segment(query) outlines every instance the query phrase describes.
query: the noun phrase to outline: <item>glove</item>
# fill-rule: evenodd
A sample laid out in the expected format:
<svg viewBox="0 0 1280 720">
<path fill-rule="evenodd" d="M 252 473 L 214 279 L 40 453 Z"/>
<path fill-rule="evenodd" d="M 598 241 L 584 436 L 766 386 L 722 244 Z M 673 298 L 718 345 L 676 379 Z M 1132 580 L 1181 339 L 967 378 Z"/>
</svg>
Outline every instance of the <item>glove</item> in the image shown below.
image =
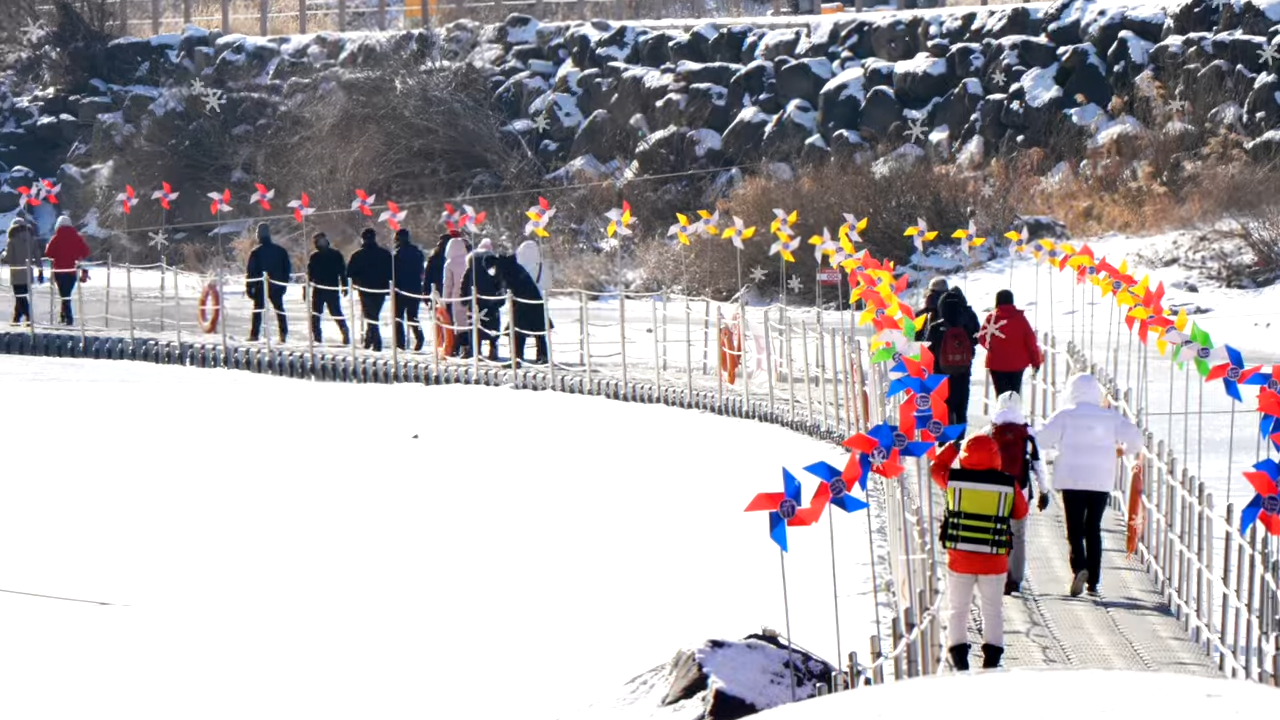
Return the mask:
<svg viewBox="0 0 1280 720">
<path fill-rule="evenodd" d="M 1041 513 L 1047 508 L 1050 503 L 1050 497 L 1048 493 L 1042 493 L 1040 497 L 1038 504 L 1038 509 Z"/>
<path fill-rule="evenodd" d="M 86 268 L 82 268 L 81 271 L 80 282 L 88 282 L 90 278 L 89 272 Z"/>
<path fill-rule="evenodd" d="M 349 288 L 345 286 L 341 288 L 341 293 L 343 297 L 347 297 L 349 294 Z"/>
<path fill-rule="evenodd" d="M 42 267 L 38 272 L 38 284 L 45 284 L 45 277 L 44 272 Z"/>
</svg>

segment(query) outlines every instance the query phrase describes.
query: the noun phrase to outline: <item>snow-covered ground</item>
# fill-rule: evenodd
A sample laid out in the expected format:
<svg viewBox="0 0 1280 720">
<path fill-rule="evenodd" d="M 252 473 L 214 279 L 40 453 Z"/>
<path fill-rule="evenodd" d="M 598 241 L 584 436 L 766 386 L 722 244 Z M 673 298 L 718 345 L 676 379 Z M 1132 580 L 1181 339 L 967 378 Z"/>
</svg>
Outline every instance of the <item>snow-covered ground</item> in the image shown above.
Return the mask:
<svg viewBox="0 0 1280 720">
<path fill-rule="evenodd" d="M 784 625 L 777 547 L 768 540 L 766 514 L 741 512 L 756 492 L 781 490 L 781 466 L 792 468 L 810 496 L 817 481 L 800 470 L 814 461 L 843 462 L 839 450 L 776 427 L 667 408 L 501 388 L 308 384 L 227 371 L 206 371 L 120 362 L 3 357 L 6 462 L 0 488 L 0 634 L 0 675 L 6 678 L 0 713 L 10 717 L 255 718 L 557 717 L 619 691 L 628 679 L 668 660 L 682 647 Z M 792 529 L 787 565 L 793 635 L 799 644 L 836 660 L 828 518 L 821 527 Z M 835 515 L 843 651 L 864 651 L 873 629 L 866 513 Z M 11 591 L 114 604 L 104 606 Z"/>
<path fill-rule="evenodd" d="M 1212 717 L 1216 720 L 1255 718 L 1274 706 L 1280 695 L 1275 688 L 1248 682 L 1167 673 L 1089 670 L 1019 670 L 939 676 L 842 693 L 769 710 L 755 716 L 763 720 L 843 720 L 854 717 L 860 720 L 899 720 L 905 716 L 935 718 L 973 715 L 994 705 L 1048 720 L 1087 718 L 1091 720 L 1132 720 L 1136 718 L 1177 718 Z"/>
</svg>

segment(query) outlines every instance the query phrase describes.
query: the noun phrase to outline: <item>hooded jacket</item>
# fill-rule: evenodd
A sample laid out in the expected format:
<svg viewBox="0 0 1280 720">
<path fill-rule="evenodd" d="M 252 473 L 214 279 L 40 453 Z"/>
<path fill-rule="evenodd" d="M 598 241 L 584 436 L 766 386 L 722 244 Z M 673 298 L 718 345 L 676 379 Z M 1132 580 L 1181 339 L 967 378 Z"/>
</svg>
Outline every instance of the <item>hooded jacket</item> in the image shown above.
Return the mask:
<svg viewBox="0 0 1280 720">
<path fill-rule="evenodd" d="M 526 240 L 519 245 L 516 251 L 516 259 L 537 285 L 540 295 L 545 298 L 549 280 L 547 269 L 541 257 L 538 244 L 532 240 Z"/>
<path fill-rule="evenodd" d="M 951 464 L 960 456 L 960 469 L 977 473 L 993 473 L 996 478 L 1001 477 L 1011 484 L 1013 479 L 1000 471 L 1001 460 L 999 450 L 994 440 L 984 435 L 977 435 L 965 442 L 963 456 L 958 442 L 950 443 L 938 453 L 931 467 L 931 474 L 934 481 L 945 493 L 953 474 Z M 1008 572 L 1008 555 L 972 552 L 964 550 L 948 549 L 948 569 L 959 574 L 988 575 L 1004 574 Z M 1013 495 L 1013 507 L 1010 518 L 1014 520 L 1025 519 L 1029 509 L 1025 495 L 1015 491 Z"/>
<path fill-rule="evenodd" d="M 63 223 L 60 217 L 58 226 L 53 236 L 45 248 L 44 257 L 50 258 L 52 267 L 55 272 L 74 270 L 78 262 L 87 258 L 90 253 L 90 249 L 82 236 L 69 222 Z"/>
<path fill-rule="evenodd" d="M 976 315 L 968 305 L 958 288 L 952 288 L 939 299 L 938 307 L 939 319 L 929 325 L 925 340 L 929 343 L 934 355 L 934 373 L 941 373 L 941 359 L 939 350 L 946 331 L 953 327 L 960 327 L 964 329 L 972 344 L 976 346 L 979 328 Z"/>
<path fill-rule="evenodd" d="M 376 237 L 363 237 L 361 247 L 354 252 L 348 262 L 347 274 L 352 284 L 359 290 L 387 293 L 392 282 L 393 260 L 390 250 L 377 244 Z"/>
<path fill-rule="evenodd" d="M 1135 456 L 1142 450 L 1143 435 L 1137 426 L 1115 410 L 1101 407 L 1104 392 L 1093 375 L 1077 374 L 1068 381 L 1066 392 L 1067 407 L 1054 414 L 1035 435 L 1042 451 L 1057 451 L 1053 464 L 1052 485 L 1054 490 L 1080 490 L 1110 492 L 1116 487 L 1118 450 L 1122 446 L 1126 455 Z"/>
<path fill-rule="evenodd" d="M 979 336 L 982 346 L 987 349 L 986 368 L 996 372 L 1022 372 L 1030 365 L 1038 370 L 1043 360 L 1035 333 L 1026 318 L 1024 312 L 1013 305 L 999 305 L 984 320 Z"/>
<path fill-rule="evenodd" d="M 440 239 L 428 258 L 425 265 L 425 293 L 428 297 L 444 295 L 444 283 L 445 253 L 448 243 L 452 238 L 445 236 Z"/>
<path fill-rule="evenodd" d="M 469 317 L 469 298 L 462 298 L 462 287 L 468 264 L 469 251 L 462 236 L 449 239 L 445 252 L 442 300 L 447 304 L 455 330 L 464 325 Z"/>
<path fill-rule="evenodd" d="M 345 289 L 347 281 L 347 271 L 346 262 L 341 252 L 333 248 L 326 242 L 315 250 L 309 257 L 307 269 L 308 280 L 316 286 L 315 290 L 330 290 Z"/>
<path fill-rule="evenodd" d="M 282 247 L 274 243 L 268 234 L 259 234 L 259 245 L 252 250 L 248 259 L 246 271 L 246 285 L 250 295 L 263 289 L 261 279 L 264 274 L 269 278 L 268 293 L 284 293 L 292 275 L 292 265 L 288 252 Z"/>
<path fill-rule="evenodd" d="M 410 240 L 396 242 L 393 258 L 394 262 L 394 284 L 397 290 L 404 293 L 415 295 L 423 295 L 423 277 L 425 261 L 425 257 L 421 249 Z"/>
<path fill-rule="evenodd" d="M 31 281 L 31 275 L 30 266 L 40 262 L 40 252 L 32 228 L 16 219 L 7 232 L 7 244 L 3 253 L 0 257 L 0 261 L 9 265 L 10 283 L 15 286 L 30 285 Z"/>
<path fill-rule="evenodd" d="M 1028 435 L 1033 438 L 1037 436 L 1033 428 L 1027 423 L 1023 409 L 1021 397 L 1017 393 L 1007 392 L 1000 395 L 997 401 L 997 408 L 992 418 L 992 423 L 981 432 L 985 435 L 992 435 L 996 426 L 1009 424 L 1026 426 Z M 1042 457 L 1033 462 L 1030 469 L 1041 494 L 1048 494 L 1050 490 Z M 1037 446 L 1039 441 L 1037 437 Z"/>
</svg>

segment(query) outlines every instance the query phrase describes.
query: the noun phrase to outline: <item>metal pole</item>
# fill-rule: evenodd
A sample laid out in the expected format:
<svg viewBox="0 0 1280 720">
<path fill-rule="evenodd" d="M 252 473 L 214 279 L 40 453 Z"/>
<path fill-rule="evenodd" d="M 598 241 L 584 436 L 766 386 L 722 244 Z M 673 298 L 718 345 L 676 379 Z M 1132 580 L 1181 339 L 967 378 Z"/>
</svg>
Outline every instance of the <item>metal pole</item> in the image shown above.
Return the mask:
<svg viewBox="0 0 1280 720">
<path fill-rule="evenodd" d="M 112 260 L 112 255 L 108 253 L 106 265 L 107 269 L 106 278 L 106 286 L 104 304 L 104 329 L 110 329 L 110 304 L 111 290 Z"/>
<path fill-rule="evenodd" d="M 395 288 L 394 269 L 393 278 L 388 287 L 388 296 L 390 300 L 390 311 L 392 327 L 392 343 L 393 382 L 398 381 L 399 367 L 398 357 L 399 345 L 396 341 L 396 331 L 400 329 L 401 321 L 398 317 L 398 299 Z M 406 320 L 403 330 L 407 345 L 409 333 L 408 324 Z M 496 337 L 493 342 L 496 344 Z"/>
<path fill-rule="evenodd" d="M 661 353 L 661 346 L 659 336 L 659 331 L 657 311 L 658 296 L 653 296 L 651 303 L 651 312 L 653 339 L 655 384 L 657 395 L 660 401 L 662 397 L 662 366 L 660 361 Z"/>
<path fill-rule="evenodd" d="M 1232 551 L 1235 532 L 1233 526 L 1233 518 L 1235 514 L 1235 505 L 1229 502 L 1226 507 L 1224 538 L 1224 543 L 1220 622 L 1220 631 L 1222 635 L 1223 652 L 1219 657 L 1218 667 L 1220 672 L 1225 672 L 1226 668 L 1225 658 L 1227 645 L 1227 633 L 1230 604 L 1230 592 L 1232 581 Z"/>
<path fill-rule="evenodd" d="M 176 338 L 180 359 L 180 365 L 185 366 L 185 355 L 182 349 L 182 328 L 179 277 L 177 267 L 172 269 L 174 287 L 175 317 L 175 323 Z"/>
<path fill-rule="evenodd" d="M 686 330 L 685 340 L 686 352 L 686 368 L 687 378 L 688 400 L 690 407 L 693 402 L 693 398 L 692 349 L 691 318 L 691 308 L 687 294 L 685 300 Z"/>
<path fill-rule="evenodd" d="M 77 296 L 78 312 L 80 319 L 81 349 L 83 353 L 87 348 L 87 339 L 85 309 L 83 302 L 83 282 L 77 282 Z"/>
<path fill-rule="evenodd" d="M 836 645 L 837 652 L 836 657 L 842 657 L 839 618 L 839 604 L 836 553 L 836 546 L 834 538 L 834 512 L 828 512 L 828 517 L 833 585 L 833 594 L 835 629 Z M 873 598 L 875 597 L 875 593 L 873 589 Z"/>
<path fill-rule="evenodd" d="M 131 280 L 131 265 L 126 265 L 126 286 L 128 311 L 129 329 L 131 343 L 136 341 L 133 302 L 133 298 Z"/>
<path fill-rule="evenodd" d="M 710 331 L 710 300 L 704 300 L 704 343 L 703 366 L 703 375 L 709 374 Z"/>
<path fill-rule="evenodd" d="M 724 408 L 724 375 L 726 370 L 725 363 L 725 350 L 722 345 L 721 348 L 716 354 L 717 362 L 717 408 Z M 716 338 L 722 338 L 723 325 L 722 315 L 717 307 L 716 328 Z"/>
<path fill-rule="evenodd" d="M 774 415 L 774 384 L 771 334 L 769 314 L 769 309 L 765 308 L 763 315 L 763 322 L 765 341 L 766 365 L 766 373 L 768 392 L 768 400 L 767 407 L 771 421 Z"/>
<path fill-rule="evenodd" d="M 794 662 L 792 654 L 792 648 L 791 631 L 789 617 L 789 602 L 787 590 L 785 563 L 785 552 L 780 548 L 781 573 L 784 599 L 784 614 L 786 626 L 788 657 L 788 666 L 790 673 L 791 698 L 793 702 L 796 700 L 796 686 L 795 679 Z"/>
<path fill-rule="evenodd" d="M 806 393 L 806 422 L 811 427 L 815 426 L 814 419 L 812 388 L 809 360 L 807 326 L 806 322 L 802 320 L 802 364 L 804 372 L 804 381 Z"/>
<path fill-rule="evenodd" d="M 787 370 L 788 402 L 788 424 L 794 425 L 795 419 L 795 403 L 794 372 L 792 348 L 792 333 L 790 317 L 784 312 L 784 338 L 785 344 L 783 348 Z"/>
<path fill-rule="evenodd" d="M 313 301 L 315 288 L 309 278 L 304 285 L 305 290 L 304 305 L 306 309 L 309 322 L 307 330 L 308 344 L 308 349 L 313 369 L 317 361 L 315 346 L 315 333 L 312 328 L 318 326 L 323 317 L 321 312 L 318 312 Z M 299 0 L 304 4 L 306 0 Z"/>
<path fill-rule="evenodd" d="M 472 281 L 469 303 L 470 309 L 470 340 L 472 379 L 478 382 L 479 357 L 480 353 L 479 342 L 479 324 L 478 301 L 475 279 L 475 268 L 473 262 L 470 270 Z M 380 13 L 380 22 L 385 22 L 385 14 Z M 588 379 L 590 373 L 588 364 Z"/>
<path fill-rule="evenodd" d="M 509 289 L 506 294 L 506 304 L 508 320 L 508 340 L 510 351 L 511 365 L 513 373 L 513 378 L 519 387 L 519 379 L 515 372 L 518 368 L 518 364 L 524 359 L 521 357 L 517 357 L 516 346 L 515 300 L 513 295 Z"/>
<path fill-rule="evenodd" d="M 222 352 L 223 366 L 228 368 L 230 367 L 228 355 L 229 351 L 229 347 L 227 335 L 228 314 L 225 307 L 226 303 L 224 290 L 223 273 L 221 266 L 219 266 L 217 278 L 218 286 L 218 302 L 217 307 L 222 344 Z"/>
<path fill-rule="evenodd" d="M 589 384 L 591 377 L 591 358 L 589 334 L 590 330 L 589 314 L 585 291 L 579 291 L 581 324 L 582 332 L 580 347 L 581 358 L 585 368 L 586 378 Z"/>
<path fill-rule="evenodd" d="M 549 306 L 549 292 L 548 295 L 542 299 L 542 304 L 544 315 L 544 336 L 545 340 L 546 356 L 549 378 L 552 388 L 555 388 L 556 378 L 556 369 L 552 349 L 552 324 Z"/>
<path fill-rule="evenodd" d="M 619 291 L 619 322 L 620 344 L 620 352 L 622 368 L 622 379 L 623 393 L 627 394 L 628 373 L 626 347 L 627 342 L 625 329 L 626 327 L 626 296 L 625 291 Z"/>
</svg>

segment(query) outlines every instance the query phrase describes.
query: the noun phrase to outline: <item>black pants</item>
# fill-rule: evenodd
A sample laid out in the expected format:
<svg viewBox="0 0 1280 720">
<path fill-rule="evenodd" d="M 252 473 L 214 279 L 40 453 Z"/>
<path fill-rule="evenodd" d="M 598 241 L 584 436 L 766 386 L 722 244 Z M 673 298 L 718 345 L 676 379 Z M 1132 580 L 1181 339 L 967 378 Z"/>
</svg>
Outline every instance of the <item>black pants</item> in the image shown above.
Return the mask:
<svg viewBox="0 0 1280 720">
<path fill-rule="evenodd" d="M 250 341 L 256 341 L 260 338 L 264 317 L 266 313 L 266 303 L 268 299 L 276 315 L 279 332 L 280 341 L 284 342 L 287 338 L 287 320 L 284 308 L 283 299 L 286 288 L 273 285 L 269 289 L 265 299 L 260 289 L 251 295 L 253 306 L 253 313 L 251 322 Z"/>
<path fill-rule="evenodd" d="M 993 385 L 995 389 L 995 394 L 997 398 L 1002 394 L 1006 392 L 1016 392 L 1021 397 L 1022 391 L 1023 377 L 1025 370 L 1013 372 L 995 371 L 990 371 Z"/>
<path fill-rule="evenodd" d="M 54 274 L 54 279 L 61 300 L 60 323 L 64 325 L 74 325 L 72 295 L 78 279 L 78 271 L 58 272 Z"/>
<path fill-rule="evenodd" d="M 382 351 L 382 342 L 379 323 L 380 314 L 387 298 L 387 294 L 361 290 L 359 293 L 362 311 L 365 322 L 365 330 L 363 338 L 363 348 L 372 350 Z"/>
<path fill-rule="evenodd" d="M 339 290 L 311 288 L 311 328 L 312 336 L 315 342 L 322 342 L 321 321 L 323 314 L 326 310 L 335 320 L 342 334 L 344 344 L 349 343 L 349 330 L 342 311 Z"/>
<path fill-rule="evenodd" d="M 32 322 L 30 303 L 30 284 L 26 285 L 14 285 L 13 290 L 15 297 L 15 302 L 13 318 L 13 323 L 22 323 L 25 317 L 25 322 Z"/>
<path fill-rule="evenodd" d="M 516 330 L 514 339 L 515 345 L 512 355 L 514 363 L 519 363 L 524 361 L 524 352 L 527 340 L 531 337 L 534 339 L 536 352 L 535 364 L 544 364 L 548 361 L 547 354 L 547 335 L 532 335 Z"/>
<path fill-rule="evenodd" d="M 1070 565 L 1073 575 L 1083 570 L 1088 571 L 1088 585 L 1092 588 L 1099 583 L 1102 554 L 1101 522 L 1111 494 L 1105 492 L 1078 490 L 1062 490 L 1062 499 L 1070 548 Z"/>
<path fill-rule="evenodd" d="M 419 319 L 421 299 L 415 296 L 397 292 L 396 297 L 393 302 L 393 311 L 395 319 L 394 330 L 396 347 L 402 350 L 406 349 L 407 339 L 406 323 L 412 330 L 415 343 L 414 351 L 421 350 L 425 342 L 425 338 Z"/>
<path fill-rule="evenodd" d="M 948 408 L 950 425 L 967 423 L 967 409 L 969 404 L 971 377 L 970 373 L 962 375 L 950 375 L 948 382 L 948 394 L 946 402 Z"/>
</svg>

